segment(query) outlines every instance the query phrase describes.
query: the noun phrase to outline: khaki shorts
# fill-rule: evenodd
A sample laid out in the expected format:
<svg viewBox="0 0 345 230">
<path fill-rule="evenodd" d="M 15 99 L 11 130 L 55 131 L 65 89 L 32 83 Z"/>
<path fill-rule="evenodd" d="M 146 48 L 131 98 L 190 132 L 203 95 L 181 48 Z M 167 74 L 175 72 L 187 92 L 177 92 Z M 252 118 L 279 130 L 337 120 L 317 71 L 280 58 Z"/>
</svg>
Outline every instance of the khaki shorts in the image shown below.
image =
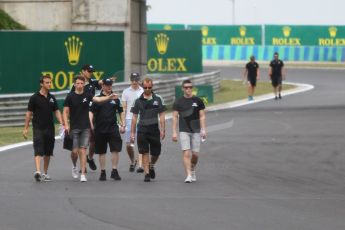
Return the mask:
<svg viewBox="0 0 345 230">
<path fill-rule="evenodd" d="M 180 139 L 181 147 L 183 151 L 187 150 L 191 150 L 198 153 L 200 150 L 200 133 L 194 133 L 180 132 Z"/>
</svg>

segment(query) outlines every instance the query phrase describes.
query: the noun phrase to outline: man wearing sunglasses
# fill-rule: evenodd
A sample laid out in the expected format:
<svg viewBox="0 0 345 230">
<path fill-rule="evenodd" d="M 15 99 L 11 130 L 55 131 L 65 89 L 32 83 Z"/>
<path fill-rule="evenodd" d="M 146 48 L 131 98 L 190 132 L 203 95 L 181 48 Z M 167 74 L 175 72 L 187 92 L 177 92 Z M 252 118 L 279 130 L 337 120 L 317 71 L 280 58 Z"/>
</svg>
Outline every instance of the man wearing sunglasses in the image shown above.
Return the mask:
<svg viewBox="0 0 345 230">
<path fill-rule="evenodd" d="M 179 130 L 180 142 L 183 153 L 183 160 L 186 176 L 185 183 L 190 183 L 196 181 L 196 177 L 195 168 L 197 164 L 198 160 L 198 154 L 200 150 L 200 141 L 201 139 L 205 140 L 206 138 L 205 119 L 206 121 L 205 110 L 205 106 L 203 102 L 199 97 L 193 96 L 192 91 L 193 86 L 191 80 L 184 80 L 182 84 L 182 88 L 184 95 L 180 98 L 176 100 L 173 106 L 173 119 L 172 130 L 173 128 L 172 140 L 176 143 L 178 139 L 177 134 L 177 119 L 179 122 Z"/>
<path fill-rule="evenodd" d="M 136 127 L 137 129 L 137 140 L 138 150 L 140 154 L 143 154 L 143 158 L 142 161 L 144 169 L 144 181 L 148 182 L 156 177 L 155 170 L 154 166 L 158 159 L 161 152 L 161 139 L 163 140 L 165 137 L 165 113 L 166 107 L 163 100 L 159 95 L 152 92 L 153 82 L 151 78 L 147 78 L 143 80 L 143 84 L 144 93 L 137 99 L 135 101 L 131 111 L 133 114 L 131 126 L 131 140 L 133 143 L 135 139 Z M 151 156 L 151 162 L 150 159 L 150 154 Z"/>
</svg>

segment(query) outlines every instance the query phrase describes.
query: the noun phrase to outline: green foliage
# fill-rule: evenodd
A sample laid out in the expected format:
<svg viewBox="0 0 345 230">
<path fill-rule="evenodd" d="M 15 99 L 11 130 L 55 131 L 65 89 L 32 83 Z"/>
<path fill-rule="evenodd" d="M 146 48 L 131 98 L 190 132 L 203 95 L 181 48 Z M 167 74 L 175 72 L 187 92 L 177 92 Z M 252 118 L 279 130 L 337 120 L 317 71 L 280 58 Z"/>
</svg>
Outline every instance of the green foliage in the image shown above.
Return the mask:
<svg viewBox="0 0 345 230">
<path fill-rule="evenodd" d="M 0 10 L 0 30 L 24 30 L 28 29 L 24 26 L 20 24 L 13 19 L 12 19 L 10 15 L 9 15 L 1 9 Z"/>
</svg>

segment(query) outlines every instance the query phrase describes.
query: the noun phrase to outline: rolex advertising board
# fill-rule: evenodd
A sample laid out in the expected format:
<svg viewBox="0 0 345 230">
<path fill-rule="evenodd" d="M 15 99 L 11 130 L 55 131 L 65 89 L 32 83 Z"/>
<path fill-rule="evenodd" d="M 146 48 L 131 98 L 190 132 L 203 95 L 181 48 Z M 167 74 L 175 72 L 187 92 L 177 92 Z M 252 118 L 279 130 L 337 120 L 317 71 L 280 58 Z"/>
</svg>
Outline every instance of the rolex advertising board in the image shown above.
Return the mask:
<svg viewBox="0 0 345 230">
<path fill-rule="evenodd" d="M 147 29 L 150 30 L 183 30 L 185 29 L 185 25 L 183 24 L 147 24 Z"/>
<path fill-rule="evenodd" d="M 268 45 L 293 46 L 345 46 L 345 26 L 292 26 L 270 25 L 266 25 L 265 28 L 265 44 Z"/>
<path fill-rule="evenodd" d="M 250 25 L 242 26 L 225 26 L 217 25 L 213 26 L 205 25 L 189 25 L 188 28 L 195 30 L 202 30 L 202 44 L 205 45 L 261 45 L 262 40 L 261 37 L 261 26 L 254 25 L 248 26 Z"/>
<path fill-rule="evenodd" d="M 73 82 L 73 77 L 79 73 L 84 64 L 91 64 L 95 67 L 94 78 L 101 79 L 111 76 L 115 73 L 123 71 L 124 67 L 124 32 L 0 32 L 0 93 L 30 93 L 36 91 L 39 87 L 39 78 L 43 75 L 50 75 L 52 79 L 51 91 L 65 90 L 70 88 Z M 124 81 L 123 76 L 116 76 L 118 81 Z"/>
<path fill-rule="evenodd" d="M 147 68 L 149 73 L 198 73 L 202 72 L 202 56 L 201 33 L 200 31 L 181 31 L 183 30 L 173 31 L 157 30 L 157 31 L 148 31 L 148 55 Z"/>
</svg>

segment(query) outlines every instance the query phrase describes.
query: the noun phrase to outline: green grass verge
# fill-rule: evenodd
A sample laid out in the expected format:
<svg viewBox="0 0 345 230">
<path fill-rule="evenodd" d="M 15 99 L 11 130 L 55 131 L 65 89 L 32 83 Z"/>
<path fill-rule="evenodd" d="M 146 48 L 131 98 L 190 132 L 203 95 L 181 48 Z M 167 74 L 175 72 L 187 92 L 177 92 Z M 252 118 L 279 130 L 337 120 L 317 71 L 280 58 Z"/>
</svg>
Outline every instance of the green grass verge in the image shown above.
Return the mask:
<svg viewBox="0 0 345 230">
<path fill-rule="evenodd" d="M 245 85 L 243 85 L 242 81 L 222 80 L 221 83 L 221 88 L 219 92 L 215 93 L 214 98 L 214 103 L 208 105 L 224 103 L 247 98 L 247 89 Z M 8 145 L 9 144 L 16 143 L 24 141 L 22 134 L 23 127 L 5 127 L 0 129 L 0 133 L 3 133 L 0 137 L 0 146 Z M 271 93 L 272 89 L 270 82 L 259 82 L 255 94 L 256 96 L 264 94 Z M 290 85 L 286 85 L 286 83 L 283 87 L 284 90 L 290 89 L 296 86 Z M 30 126 L 28 137 L 28 140 L 32 140 L 32 130 Z M 56 126 L 56 134 L 58 131 L 58 126 Z M 169 112 L 172 106 L 168 106 Z"/>
</svg>

